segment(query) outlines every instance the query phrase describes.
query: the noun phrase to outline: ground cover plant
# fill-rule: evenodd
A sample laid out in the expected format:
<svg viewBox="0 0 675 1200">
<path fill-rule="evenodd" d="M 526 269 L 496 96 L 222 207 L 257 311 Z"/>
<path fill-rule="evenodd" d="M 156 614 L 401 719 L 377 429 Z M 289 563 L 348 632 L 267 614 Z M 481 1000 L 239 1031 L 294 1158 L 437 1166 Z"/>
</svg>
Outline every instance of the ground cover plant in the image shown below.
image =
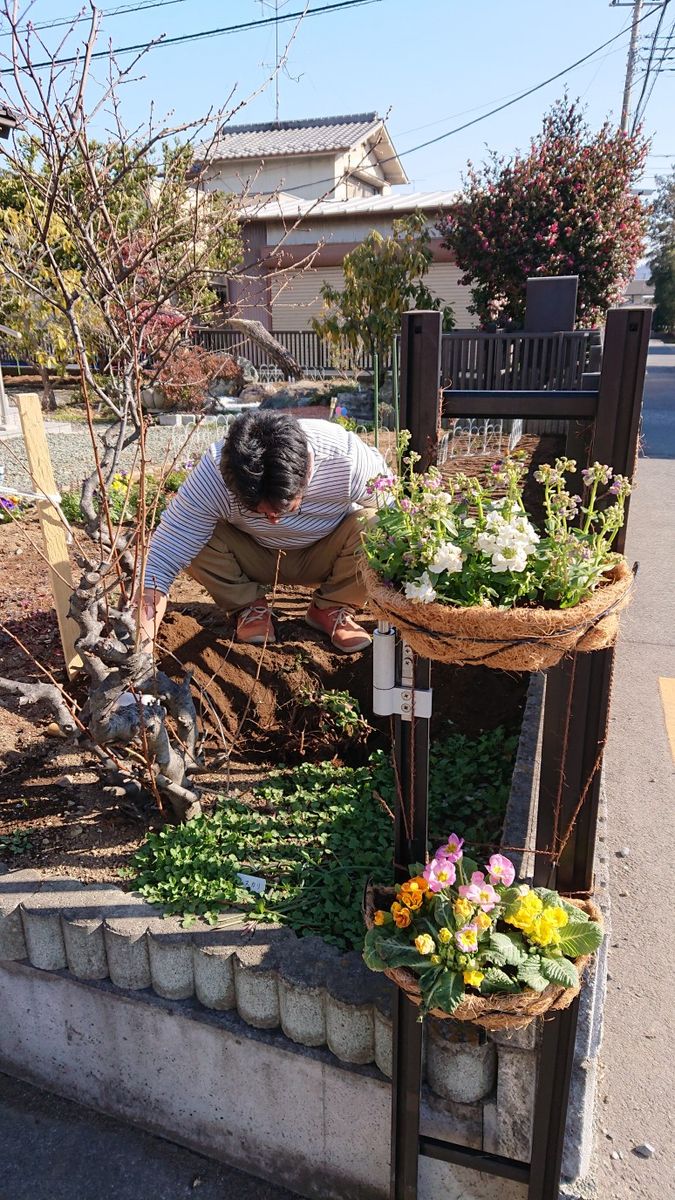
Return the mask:
<svg viewBox="0 0 675 1200">
<path fill-rule="evenodd" d="M 305 764 L 275 776 L 255 788 L 251 803 L 239 797 L 222 797 L 214 813 L 150 834 L 134 858 L 135 886 L 145 898 L 187 918 L 202 915 L 215 922 L 224 909 L 236 907 L 258 919 L 279 920 L 301 934 L 317 934 L 341 948 L 361 948 L 364 934 L 362 908 L 364 886 L 370 877 L 384 884 L 391 878 L 393 841 L 392 814 L 397 803 L 394 773 L 387 755 L 380 749 L 361 767 L 336 766 L 332 763 Z M 449 725 L 431 753 L 430 828 L 433 838 L 452 820 L 469 840 L 498 846 L 517 745 L 517 732 L 501 727 L 471 738 Z M 265 878 L 265 895 L 257 897 L 240 885 L 239 873 Z"/>
</svg>

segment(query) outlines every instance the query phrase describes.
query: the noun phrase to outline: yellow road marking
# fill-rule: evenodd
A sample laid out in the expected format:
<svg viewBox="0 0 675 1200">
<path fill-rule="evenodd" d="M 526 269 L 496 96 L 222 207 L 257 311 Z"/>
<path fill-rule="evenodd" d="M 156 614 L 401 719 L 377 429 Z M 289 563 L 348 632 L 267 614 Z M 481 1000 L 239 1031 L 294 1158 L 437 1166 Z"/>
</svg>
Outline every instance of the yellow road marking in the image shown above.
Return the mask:
<svg viewBox="0 0 675 1200">
<path fill-rule="evenodd" d="M 659 683 L 665 720 L 666 730 L 670 745 L 673 760 L 675 761 L 675 678 L 660 677 Z"/>
</svg>

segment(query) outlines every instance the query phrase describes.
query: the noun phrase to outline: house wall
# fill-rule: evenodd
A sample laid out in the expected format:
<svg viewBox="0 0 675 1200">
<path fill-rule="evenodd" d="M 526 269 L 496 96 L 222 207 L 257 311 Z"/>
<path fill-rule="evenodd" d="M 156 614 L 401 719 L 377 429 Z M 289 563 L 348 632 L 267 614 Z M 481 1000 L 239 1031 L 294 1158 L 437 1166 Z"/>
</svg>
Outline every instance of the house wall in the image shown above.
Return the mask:
<svg viewBox="0 0 675 1200">
<path fill-rule="evenodd" d="M 271 285 L 272 330 L 307 330 L 312 328 L 312 319 L 320 315 L 322 307 L 321 286 L 325 281 L 341 291 L 344 284 L 343 272 L 339 266 L 324 266 L 300 270 L 297 275 L 290 274 L 276 279 Z M 459 283 L 462 273 L 454 263 L 432 263 L 425 280 L 433 296 L 454 307 L 457 328 L 471 328 L 476 326 L 476 317 L 467 310 L 470 299 L 470 290 Z"/>
<path fill-rule="evenodd" d="M 332 184 L 336 178 L 336 160 L 334 155 L 274 157 L 262 163 L 260 159 L 223 161 L 214 163 L 212 169 L 205 179 L 205 187 L 238 194 L 248 190 L 252 195 L 282 191 L 297 194 L 303 199 L 312 199 L 325 196 Z"/>
<path fill-rule="evenodd" d="M 308 330 L 312 328 L 312 319 L 319 316 L 322 310 L 321 287 L 324 281 L 341 290 L 344 285 L 344 277 L 341 267 L 327 267 L 320 269 L 308 269 L 275 280 L 271 287 L 272 330 Z"/>
</svg>

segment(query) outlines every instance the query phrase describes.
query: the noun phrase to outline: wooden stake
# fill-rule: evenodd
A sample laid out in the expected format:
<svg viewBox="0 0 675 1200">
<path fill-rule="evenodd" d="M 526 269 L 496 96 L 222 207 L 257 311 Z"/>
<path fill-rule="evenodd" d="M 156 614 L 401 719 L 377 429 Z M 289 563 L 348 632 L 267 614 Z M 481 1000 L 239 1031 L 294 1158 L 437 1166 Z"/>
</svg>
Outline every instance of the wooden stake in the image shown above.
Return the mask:
<svg viewBox="0 0 675 1200">
<path fill-rule="evenodd" d="M 37 506 L 45 553 L 49 566 L 50 579 L 68 678 L 72 678 L 83 665 L 75 646 L 75 640 L 79 633 L 78 625 L 68 615 L 71 597 L 74 590 L 65 529 L 55 504 L 48 498 L 37 499 Z M 35 393 L 25 393 L 18 396 L 16 402 L 19 413 L 28 460 L 29 471 L 35 492 L 40 496 L 52 497 L 58 494 L 47 442 L 39 396 Z"/>
</svg>

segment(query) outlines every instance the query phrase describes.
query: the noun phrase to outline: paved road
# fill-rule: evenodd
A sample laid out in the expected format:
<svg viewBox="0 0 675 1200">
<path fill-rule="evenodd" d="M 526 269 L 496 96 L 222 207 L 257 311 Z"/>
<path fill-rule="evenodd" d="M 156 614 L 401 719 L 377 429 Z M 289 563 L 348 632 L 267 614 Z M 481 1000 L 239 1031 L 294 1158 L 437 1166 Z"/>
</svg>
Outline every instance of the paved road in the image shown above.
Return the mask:
<svg viewBox="0 0 675 1200">
<path fill-rule="evenodd" d="M 651 345 L 643 422 L 645 455 L 638 465 L 636 493 L 632 499 L 627 554 L 641 563 L 635 601 L 622 620 L 622 634 L 617 653 L 610 735 L 605 760 L 609 813 L 612 921 L 608 992 L 596 1119 L 596 1139 L 593 1172 L 600 1200 L 661 1200 L 675 1196 L 675 1175 L 672 1089 L 675 1058 L 673 920 L 672 898 L 662 905 L 655 890 L 657 874 L 669 881 L 675 856 L 675 771 L 658 680 L 675 677 L 675 346 Z M 645 1141 L 655 1147 L 655 1157 L 644 1161 L 632 1152 Z M 627 847 L 628 857 L 618 856 Z"/>
<path fill-rule="evenodd" d="M 650 347 L 642 431 L 643 445 L 643 453 L 650 458 L 675 458 L 675 345 L 652 340 Z"/>
<path fill-rule="evenodd" d="M 0 1200 L 188 1200 L 296 1200 L 291 1192 L 255 1180 L 234 1169 L 220 1165 L 162 1139 L 0 1074 Z"/>
</svg>

